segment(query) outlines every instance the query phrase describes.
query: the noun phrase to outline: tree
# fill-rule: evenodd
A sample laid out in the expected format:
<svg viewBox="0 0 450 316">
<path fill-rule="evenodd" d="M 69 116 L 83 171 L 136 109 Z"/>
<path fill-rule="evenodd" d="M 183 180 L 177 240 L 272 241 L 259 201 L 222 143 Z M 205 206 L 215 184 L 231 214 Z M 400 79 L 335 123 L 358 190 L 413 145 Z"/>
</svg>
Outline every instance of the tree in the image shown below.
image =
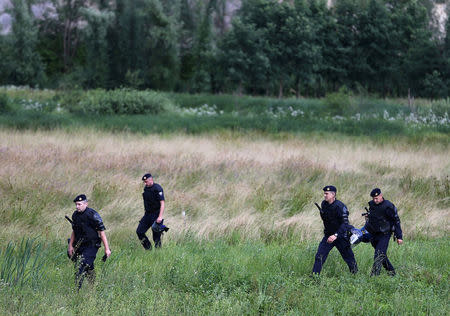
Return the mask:
<svg viewBox="0 0 450 316">
<path fill-rule="evenodd" d="M 341 70 L 339 81 L 341 85 L 345 85 L 349 87 L 353 87 L 357 85 L 363 74 L 363 72 L 366 67 L 365 59 L 358 45 L 359 27 L 359 21 L 361 13 L 364 9 L 357 0 L 342 0 L 337 2 L 336 6 L 334 9 L 334 15 L 336 19 L 336 30 L 335 35 L 338 40 L 338 42 L 335 62 L 334 60 L 335 69 Z"/>
<path fill-rule="evenodd" d="M 83 34 L 83 41 L 86 52 L 85 75 L 85 83 L 86 87 L 91 88 L 100 87 L 104 88 L 107 86 L 108 72 L 108 66 L 107 43 L 106 38 L 108 27 L 113 18 L 113 14 L 109 11 L 105 10 L 101 11 L 94 8 L 84 8 L 82 13 L 87 23 L 86 27 L 82 30 Z"/>
<path fill-rule="evenodd" d="M 56 9 L 59 24 L 58 27 L 59 28 L 58 33 L 62 36 L 63 52 L 63 59 L 64 71 L 69 73 L 73 68 L 73 60 L 77 54 L 80 38 L 80 31 L 83 19 L 82 8 L 85 8 L 87 4 L 87 0 L 68 0 L 62 1 L 56 0 L 52 0 L 52 4 Z"/>
<path fill-rule="evenodd" d="M 2 74 L 4 71 L 4 80 L 8 83 L 19 85 L 30 85 L 34 86 L 43 83 L 45 79 L 44 66 L 36 49 L 38 41 L 37 25 L 31 10 L 32 1 L 12 0 L 12 7 L 9 12 L 12 18 L 12 29 L 11 34 L 7 35 L 4 41 L 7 47 L 1 50 L 0 52 L 7 55 L 2 56 Z"/>
<path fill-rule="evenodd" d="M 409 88 L 414 95 L 420 95 L 423 91 L 423 82 L 427 75 L 440 70 L 441 65 L 436 43 L 433 41 L 431 32 L 429 28 L 429 19 L 427 10 L 422 4 L 417 1 L 394 1 L 389 3 L 392 8 L 392 19 L 394 26 L 398 33 L 395 43 L 398 52 L 396 61 L 398 66 L 396 74 L 399 87 L 399 94 L 406 95 Z"/>
<path fill-rule="evenodd" d="M 394 70 L 394 59 L 396 54 L 396 50 L 394 45 L 395 37 L 395 29 L 391 21 L 388 10 L 382 1 L 378 0 L 370 0 L 367 9 L 361 13 L 358 25 L 359 30 L 357 46 L 359 51 L 364 60 L 358 65 L 363 68 L 357 70 L 362 74 L 357 81 L 362 83 L 369 92 L 382 92 L 384 97 L 391 84 L 389 79 Z"/>
<path fill-rule="evenodd" d="M 223 81 L 226 86 L 232 90 L 237 89 L 238 94 L 245 92 L 253 93 L 263 91 L 268 80 L 269 60 L 265 54 L 265 41 L 262 29 L 257 29 L 255 25 L 250 23 L 244 23 L 239 17 L 233 20 L 231 31 L 227 32 L 219 45 L 218 67 L 224 75 L 225 79 Z"/>
</svg>

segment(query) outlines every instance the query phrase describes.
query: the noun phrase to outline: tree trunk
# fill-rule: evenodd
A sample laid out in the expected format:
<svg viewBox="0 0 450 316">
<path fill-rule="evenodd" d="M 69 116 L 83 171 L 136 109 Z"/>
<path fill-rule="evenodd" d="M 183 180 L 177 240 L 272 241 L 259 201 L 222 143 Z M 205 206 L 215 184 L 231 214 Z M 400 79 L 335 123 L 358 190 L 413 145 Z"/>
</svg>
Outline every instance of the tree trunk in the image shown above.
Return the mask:
<svg viewBox="0 0 450 316">
<path fill-rule="evenodd" d="M 279 85 L 279 92 L 278 97 L 280 100 L 283 96 L 283 82 L 284 81 L 280 80 Z"/>
</svg>

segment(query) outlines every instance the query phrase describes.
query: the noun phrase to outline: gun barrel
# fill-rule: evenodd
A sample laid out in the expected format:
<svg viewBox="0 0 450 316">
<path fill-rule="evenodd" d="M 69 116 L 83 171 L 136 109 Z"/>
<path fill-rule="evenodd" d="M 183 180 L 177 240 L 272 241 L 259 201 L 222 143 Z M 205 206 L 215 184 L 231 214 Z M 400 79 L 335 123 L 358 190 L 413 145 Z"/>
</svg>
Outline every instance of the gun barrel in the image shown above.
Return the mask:
<svg viewBox="0 0 450 316">
<path fill-rule="evenodd" d="M 315 205 L 322 214 L 322 210 L 320 206 L 315 202 L 314 205 L 315 203 Z"/>
<path fill-rule="evenodd" d="M 71 224 L 73 225 L 73 221 L 66 215 L 65 217 L 70 223 Z"/>
</svg>

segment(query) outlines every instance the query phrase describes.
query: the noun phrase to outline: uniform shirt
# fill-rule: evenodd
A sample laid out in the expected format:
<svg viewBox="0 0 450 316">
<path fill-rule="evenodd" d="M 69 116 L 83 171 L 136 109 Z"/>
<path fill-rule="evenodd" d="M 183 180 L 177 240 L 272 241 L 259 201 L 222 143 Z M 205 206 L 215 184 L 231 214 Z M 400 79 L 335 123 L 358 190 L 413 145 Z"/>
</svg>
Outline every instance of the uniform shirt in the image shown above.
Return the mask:
<svg viewBox="0 0 450 316">
<path fill-rule="evenodd" d="M 152 183 L 154 184 L 150 187 L 144 186 L 143 198 L 145 211 L 148 213 L 159 213 L 161 206 L 161 201 L 165 201 L 164 194 L 162 187 L 158 184 L 156 183 Z"/>
<path fill-rule="evenodd" d="M 98 213 L 94 210 L 88 207 L 82 212 L 75 211 L 72 216 L 73 225 L 73 229 L 75 234 L 75 243 L 81 242 L 81 246 L 87 246 L 100 245 L 101 240 L 98 235 L 98 231 L 104 231 L 105 229 L 102 219 Z"/>
<path fill-rule="evenodd" d="M 369 213 L 368 217 L 367 230 L 372 233 L 391 233 L 391 227 L 393 227 L 394 234 L 397 239 L 402 239 L 402 231 L 398 214 L 397 209 L 394 204 L 387 200 L 383 199 L 382 203 L 376 204 L 373 200 L 368 202 L 369 206 Z M 383 226 L 383 222 L 386 222 L 388 226 L 386 229 Z"/>
<path fill-rule="evenodd" d="M 322 211 L 321 213 L 321 217 L 324 223 L 324 233 L 326 236 L 330 236 L 336 233 L 338 234 L 338 237 L 345 238 L 347 237 L 347 231 L 349 227 L 349 223 L 348 218 L 349 213 L 347 208 L 344 203 L 336 199 L 333 203 L 329 204 L 327 201 L 323 200 L 321 204 Z"/>
</svg>

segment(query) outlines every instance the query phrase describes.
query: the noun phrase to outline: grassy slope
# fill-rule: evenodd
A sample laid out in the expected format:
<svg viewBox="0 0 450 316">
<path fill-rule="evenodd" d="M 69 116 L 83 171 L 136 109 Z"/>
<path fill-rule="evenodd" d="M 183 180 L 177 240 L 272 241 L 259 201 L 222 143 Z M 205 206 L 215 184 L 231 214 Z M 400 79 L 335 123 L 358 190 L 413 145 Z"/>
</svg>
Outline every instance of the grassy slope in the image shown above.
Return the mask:
<svg viewBox="0 0 450 316">
<path fill-rule="evenodd" d="M 10 287 L 0 282 L 0 314 L 38 314 L 61 315 L 104 313 L 122 315 L 148 314 L 156 310 L 165 315 L 180 314 L 355 314 L 445 314 L 448 309 L 448 236 L 450 163 L 448 146 L 438 143 L 411 146 L 399 140 L 381 143 L 362 137 L 264 137 L 258 134 L 221 133 L 201 136 L 169 135 L 112 134 L 77 128 L 71 131 L 0 131 L 0 193 L 0 246 L 3 250 L 9 240 L 19 241 L 24 234 L 36 238 L 44 245 L 42 273 L 34 275 L 22 286 Z M 406 241 L 404 247 L 390 246 L 390 256 L 399 273 L 394 279 L 384 276 L 374 279 L 368 277 L 372 261 L 372 248 L 367 245 L 358 245 L 356 254 L 361 273 L 355 278 L 350 276 L 335 250 L 332 254 L 319 281 L 308 278 L 321 230 L 321 222 L 312 202 L 322 199 L 321 188 L 328 183 L 334 183 L 339 188 L 339 196 L 350 208 L 352 223 L 361 227 L 363 222 L 359 214 L 368 199 L 368 193 L 373 186 L 380 186 L 399 209 Z M 72 197 L 81 192 L 87 193 L 93 206 L 103 215 L 114 257 L 105 264 L 97 260 L 98 279 L 95 288 L 85 287 L 83 293 L 75 294 L 72 283 L 73 271 L 64 253 L 70 226 L 63 219 L 73 211 Z M 149 254 L 141 250 L 134 232 L 142 211 L 140 176 L 147 170 L 151 171 L 166 190 L 167 206 L 166 222 L 172 228 L 165 237 L 165 248 L 162 252 Z M 183 210 L 187 212 L 186 220 L 180 215 Z"/>
</svg>

